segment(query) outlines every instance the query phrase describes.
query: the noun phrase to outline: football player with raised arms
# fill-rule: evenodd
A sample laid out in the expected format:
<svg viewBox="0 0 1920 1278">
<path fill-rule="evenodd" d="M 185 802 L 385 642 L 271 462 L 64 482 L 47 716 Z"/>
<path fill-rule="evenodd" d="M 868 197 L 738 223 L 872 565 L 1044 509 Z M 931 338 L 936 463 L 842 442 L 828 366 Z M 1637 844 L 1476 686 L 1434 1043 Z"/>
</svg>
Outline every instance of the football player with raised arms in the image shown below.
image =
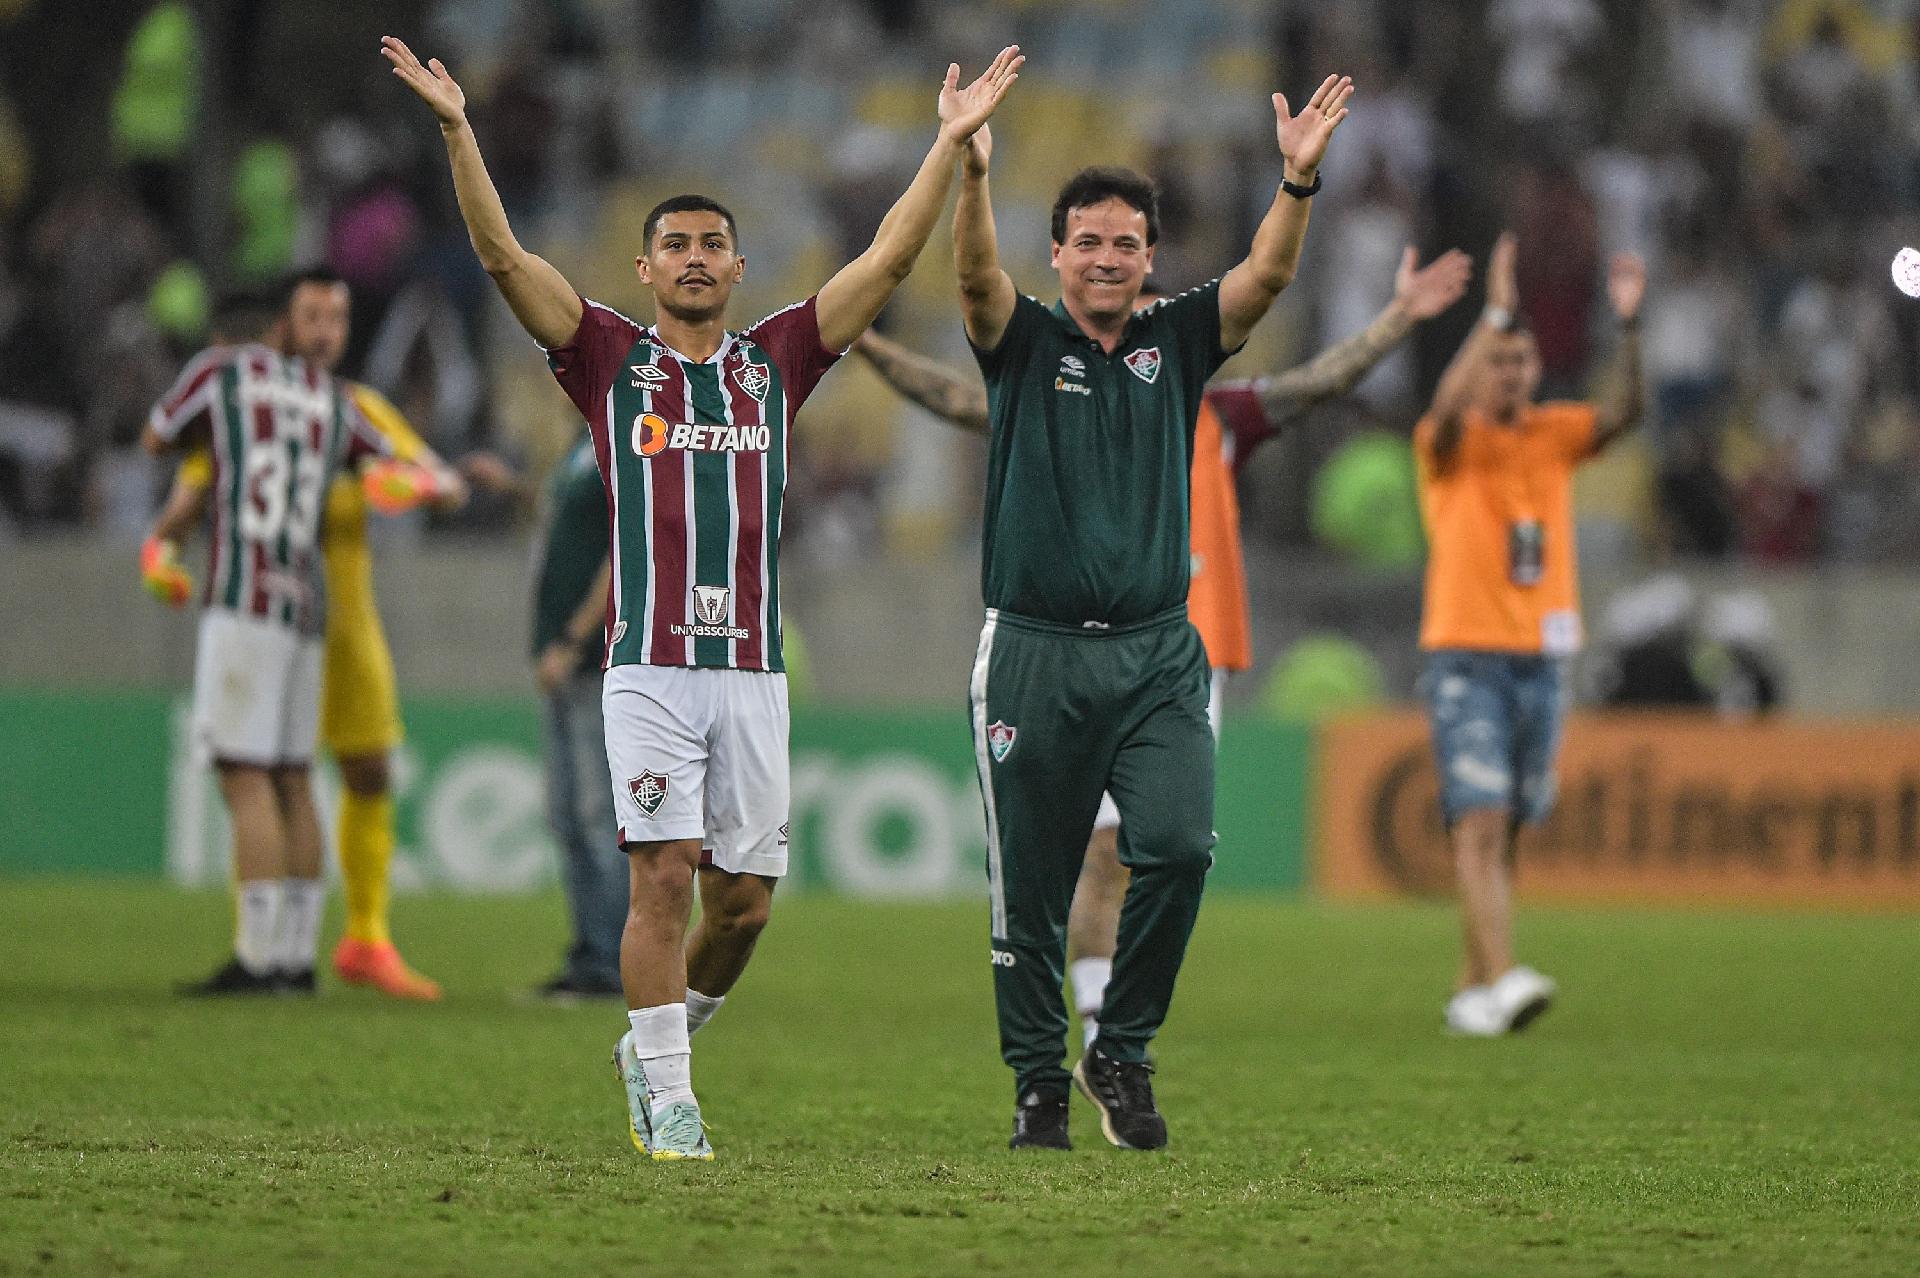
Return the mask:
<svg viewBox="0 0 1920 1278">
<path fill-rule="evenodd" d="M 516 241 L 466 118 L 463 92 L 437 59 L 424 64 L 391 36 L 382 45 L 395 73 L 434 110 L 447 147 L 459 206 L 480 261 L 589 424 L 608 501 L 612 560 L 602 704 L 620 839 L 629 856 L 631 892 L 620 962 L 630 1021 L 614 1056 L 628 1094 L 630 1138 L 660 1160 L 713 1157 L 691 1084 L 690 1037 L 715 1013 L 747 964 L 786 866 L 789 794 L 787 693 L 782 650 L 776 561 L 792 414 L 908 276 L 944 208 L 960 155 L 1012 86 L 1023 58 L 1010 46 L 970 85 L 950 65 L 938 94 L 939 133 L 906 192 L 882 220 L 870 247 L 809 297 L 737 332 L 726 328 L 727 303 L 746 266 L 734 217 L 711 197 L 685 194 L 662 202 L 646 217 L 636 270 L 657 308 L 652 327 L 582 298 L 556 269 Z M 700 926 L 687 936 L 696 882 L 703 910 Z"/>
</svg>

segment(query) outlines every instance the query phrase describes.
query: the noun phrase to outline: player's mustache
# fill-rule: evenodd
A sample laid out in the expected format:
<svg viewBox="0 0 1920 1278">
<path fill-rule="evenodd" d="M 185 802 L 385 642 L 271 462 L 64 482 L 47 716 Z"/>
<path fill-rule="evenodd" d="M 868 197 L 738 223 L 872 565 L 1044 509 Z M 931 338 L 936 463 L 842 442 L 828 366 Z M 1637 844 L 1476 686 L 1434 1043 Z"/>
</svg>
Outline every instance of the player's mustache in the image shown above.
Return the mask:
<svg viewBox="0 0 1920 1278">
<path fill-rule="evenodd" d="M 684 285 L 693 282 L 701 282 L 711 285 L 716 282 L 712 277 L 703 272 L 691 272 L 679 278 L 678 282 Z"/>
</svg>

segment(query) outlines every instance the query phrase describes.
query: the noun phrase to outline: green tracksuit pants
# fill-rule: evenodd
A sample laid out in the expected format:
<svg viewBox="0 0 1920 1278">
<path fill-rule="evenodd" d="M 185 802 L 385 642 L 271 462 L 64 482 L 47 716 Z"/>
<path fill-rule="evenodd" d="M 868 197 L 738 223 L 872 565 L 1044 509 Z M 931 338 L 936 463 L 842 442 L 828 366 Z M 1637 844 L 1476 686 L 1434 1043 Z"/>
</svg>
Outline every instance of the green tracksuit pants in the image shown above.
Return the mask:
<svg viewBox="0 0 1920 1278">
<path fill-rule="evenodd" d="M 1071 1078 L 1064 1067 L 1068 1015 L 1063 993 L 1067 915 L 1102 792 L 1111 792 L 1121 817 L 1118 856 L 1132 876 L 1122 910 L 1112 974 L 1101 1013 L 1098 1046 L 1116 1060 L 1142 1062 L 1167 1013 L 1212 859 L 1215 745 L 1207 714 L 1210 673 L 1203 645 L 1182 608 L 1135 625 L 1073 630 L 989 609 L 974 668 L 969 699 L 987 826 L 993 975 L 1002 1057 L 1016 1074 L 1017 1093 L 1064 1094 Z"/>
</svg>

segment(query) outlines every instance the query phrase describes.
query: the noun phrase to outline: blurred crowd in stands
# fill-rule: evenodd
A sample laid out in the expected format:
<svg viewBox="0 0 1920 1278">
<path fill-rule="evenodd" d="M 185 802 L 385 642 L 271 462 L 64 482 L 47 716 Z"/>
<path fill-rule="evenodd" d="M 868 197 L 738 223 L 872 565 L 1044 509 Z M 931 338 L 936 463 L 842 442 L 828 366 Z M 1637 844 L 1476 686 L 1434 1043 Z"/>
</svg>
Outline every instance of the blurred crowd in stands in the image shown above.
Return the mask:
<svg viewBox="0 0 1920 1278">
<path fill-rule="evenodd" d="M 925 149 L 939 72 L 1017 39 L 1030 61 L 996 128 L 995 183 L 1004 254 L 1022 288 L 1047 297 L 1046 210 L 1061 179 L 1088 161 L 1134 163 L 1162 183 L 1165 231 L 1156 273 L 1175 288 L 1203 281 L 1237 260 L 1280 174 L 1266 93 L 1304 94 L 1330 69 L 1352 73 L 1360 92 L 1328 162 L 1301 278 L 1234 369 L 1275 370 L 1360 327 L 1387 301 L 1401 245 L 1483 253 L 1503 225 L 1520 235 L 1523 305 L 1541 344 L 1549 395 L 1577 395 L 1613 340 L 1598 282 L 1608 253 L 1629 248 L 1648 256 L 1649 426 L 1582 479 L 1582 537 L 1602 563 L 1920 561 L 1920 327 L 1886 276 L 1892 253 L 1920 236 L 1920 0 L 1459 0 L 1447 4 L 1270 0 L 361 0 L 133 3 L 0 0 L 0 535 L 67 525 L 133 534 L 167 479 L 135 446 L 143 411 L 205 335 L 216 298 L 319 261 L 352 283 L 356 327 L 345 370 L 388 391 L 444 455 L 490 447 L 536 472 L 560 454 L 578 421 L 495 299 L 464 241 L 433 122 L 387 78 L 376 38 L 389 29 L 445 60 L 466 87 L 475 128 L 518 231 L 587 293 L 645 316 L 631 264 L 645 208 L 678 189 L 706 190 L 735 207 L 750 268 L 737 320 L 803 295 L 861 247 Z M 1249 468 L 1244 496 L 1254 545 L 1402 569 L 1420 551 L 1403 444 L 1426 394 L 1478 305 L 1477 294 Z M 792 479 L 790 554 L 819 561 L 949 550 L 974 535 L 980 449 L 892 401 L 863 370 L 834 377 L 801 420 Z M 883 322 L 897 337 L 964 365 L 943 235 Z M 459 517 L 466 532 L 512 527 L 526 512 L 487 506 Z"/>
</svg>

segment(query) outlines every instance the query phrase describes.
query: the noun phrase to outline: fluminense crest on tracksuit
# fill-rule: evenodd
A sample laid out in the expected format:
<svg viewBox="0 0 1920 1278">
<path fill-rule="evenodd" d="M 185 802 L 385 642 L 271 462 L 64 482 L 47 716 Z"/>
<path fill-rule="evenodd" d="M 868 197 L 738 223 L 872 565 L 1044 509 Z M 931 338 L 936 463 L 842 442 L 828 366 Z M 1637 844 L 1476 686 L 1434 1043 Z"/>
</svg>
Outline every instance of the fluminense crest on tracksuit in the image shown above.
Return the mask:
<svg viewBox="0 0 1920 1278">
<path fill-rule="evenodd" d="M 987 736 L 990 749 L 996 762 L 1003 761 L 1014 745 L 1017 734 L 1017 729 L 1000 721 L 995 721 L 987 730 Z"/>
<path fill-rule="evenodd" d="M 638 776 L 628 781 L 630 794 L 643 814 L 650 818 L 656 815 L 669 793 L 669 778 L 646 769 Z"/>
<path fill-rule="evenodd" d="M 1135 375 L 1148 384 L 1154 383 L 1157 379 L 1161 366 L 1161 353 L 1159 347 L 1155 346 L 1136 350 L 1125 357 L 1124 361 L 1126 365 Z"/>
</svg>

